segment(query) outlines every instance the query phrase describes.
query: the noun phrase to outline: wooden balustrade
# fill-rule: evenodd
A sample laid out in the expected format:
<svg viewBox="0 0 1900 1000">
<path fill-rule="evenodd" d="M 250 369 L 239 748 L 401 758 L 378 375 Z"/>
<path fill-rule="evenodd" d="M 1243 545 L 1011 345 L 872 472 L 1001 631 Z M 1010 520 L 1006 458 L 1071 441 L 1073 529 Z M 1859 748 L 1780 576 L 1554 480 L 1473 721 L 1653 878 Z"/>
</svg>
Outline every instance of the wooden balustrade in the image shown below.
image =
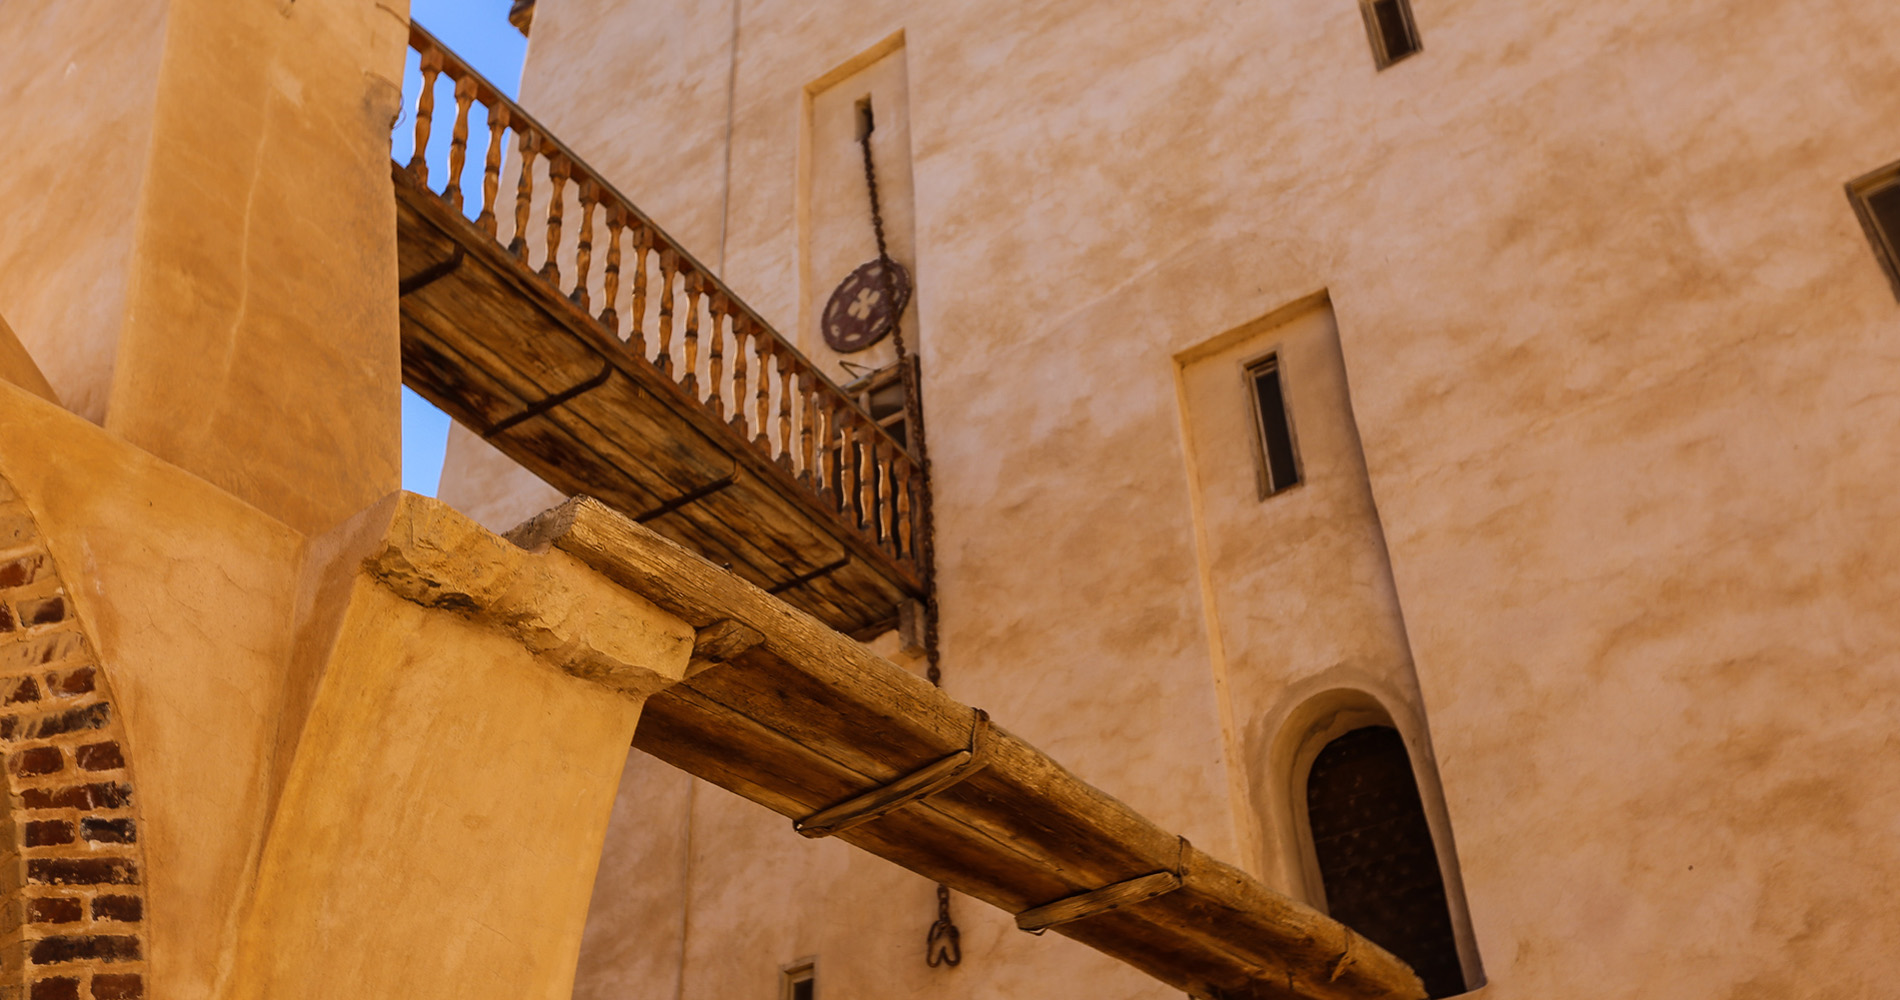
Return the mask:
<svg viewBox="0 0 1900 1000">
<path fill-rule="evenodd" d="M 422 88 L 413 98 L 415 150 L 405 167 L 412 180 L 462 213 L 472 110 L 478 106 L 485 115 L 487 136 L 481 159 L 481 206 L 472 223 L 615 337 L 631 362 L 652 365 L 732 432 L 735 447 L 755 448 L 788 474 L 790 482 L 891 558 L 914 566 L 918 482 L 909 453 L 844 392 L 616 189 L 531 117 L 422 28 L 412 25 L 409 44 L 419 55 Z M 446 176 L 432 179 L 428 164 L 436 106 L 436 85 L 441 76 L 453 81 L 456 120 L 448 133 Z M 513 206 L 497 204 L 510 171 L 514 181 Z"/>
</svg>

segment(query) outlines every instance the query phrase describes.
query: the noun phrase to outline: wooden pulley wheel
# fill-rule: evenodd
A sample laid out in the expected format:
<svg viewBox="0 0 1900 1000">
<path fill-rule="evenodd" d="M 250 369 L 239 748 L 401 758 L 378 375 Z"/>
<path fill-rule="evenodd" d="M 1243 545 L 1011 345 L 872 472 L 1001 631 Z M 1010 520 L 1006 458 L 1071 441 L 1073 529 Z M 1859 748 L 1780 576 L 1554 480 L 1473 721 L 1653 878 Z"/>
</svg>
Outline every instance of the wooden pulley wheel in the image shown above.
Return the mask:
<svg viewBox="0 0 1900 1000">
<path fill-rule="evenodd" d="M 894 261 L 887 262 L 892 270 L 887 280 L 884 260 L 872 260 L 855 269 L 833 292 L 822 316 L 822 328 L 825 341 L 835 352 L 854 353 L 872 347 L 891 333 L 907 305 L 911 292 L 910 276 L 904 267 Z"/>
</svg>

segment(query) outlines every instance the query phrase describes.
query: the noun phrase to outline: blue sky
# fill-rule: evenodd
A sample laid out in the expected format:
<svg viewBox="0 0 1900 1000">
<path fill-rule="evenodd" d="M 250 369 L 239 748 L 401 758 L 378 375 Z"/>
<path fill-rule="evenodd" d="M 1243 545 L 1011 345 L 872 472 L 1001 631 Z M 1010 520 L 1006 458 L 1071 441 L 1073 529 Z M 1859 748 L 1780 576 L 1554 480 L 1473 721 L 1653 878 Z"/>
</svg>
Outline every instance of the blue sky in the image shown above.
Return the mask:
<svg viewBox="0 0 1900 1000">
<path fill-rule="evenodd" d="M 510 0 L 411 0 L 411 17 L 511 97 L 517 90 L 527 40 L 506 21 Z M 403 489 L 433 496 L 437 489 L 450 422 L 449 418 L 406 387 L 402 391 Z M 407 160 L 413 145 L 413 108 L 397 126 L 393 139 L 393 155 L 400 161 Z M 420 86 L 415 53 L 410 53 L 405 83 L 405 98 L 412 102 Z M 431 142 L 431 172 L 439 177 L 446 168 L 446 150 L 441 143 Z M 445 88 L 438 92 L 437 108 L 455 107 Z M 479 122 L 470 137 L 481 135 Z"/>
</svg>

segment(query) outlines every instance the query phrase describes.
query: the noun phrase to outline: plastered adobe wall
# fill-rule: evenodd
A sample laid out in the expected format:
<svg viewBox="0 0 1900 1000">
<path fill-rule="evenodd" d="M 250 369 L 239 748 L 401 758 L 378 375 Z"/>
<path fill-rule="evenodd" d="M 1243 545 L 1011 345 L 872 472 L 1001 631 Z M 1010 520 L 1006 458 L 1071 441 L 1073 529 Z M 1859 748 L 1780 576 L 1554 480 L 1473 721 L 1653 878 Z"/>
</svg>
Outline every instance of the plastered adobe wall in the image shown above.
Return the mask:
<svg viewBox="0 0 1900 1000">
<path fill-rule="evenodd" d="M 1896 971 L 1899 766 L 1884 748 L 1896 704 L 1895 546 L 1895 303 L 1841 194 L 1841 182 L 1900 156 L 1888 125 L 1900 110 L 1900 25 L 1869 5 L 1416 2 L 1424 52 L 1376 73 L 1356 4 L 1339 0 L 906 4 L 758 0 L 726 5 L 541 0 L 522 91 L 524 105 L 695 249 L 725 236 L 725 278 L 780 329 L 796 328 L 798 103 L 807 84 L 901 28 L 906 44 L 926 388 L 937 469 L 948 686 L 1100 784 L 1217 853 L 1233 857 L 1269 762 L 1229 756 L 1213 681 L 1171 367 L 1177 353 L 1324 290 L 1332 301 L 1366 465 L 1493 998 L 1875 996 Z M 756 993 L 793 945 L 749 932 L 760 897 L 780 900 L 776 927 L 925 925 L 930 914 L 892 897 L 839 913 L 816 902 L 847 877 L 814 849 L 779 851 L 737 823 L 695 825 L 694 850 L 748 873 L 746 894 L 696 874 L 685 888 L 686 994 Z M 930 980 L 899 959 L 892 995 L 986 996 L 1023 988 L 1160 997 L 1105 960 L 1003 935 L 1006 919 L 964 908 L 970 963 Z M 1305 627 L 1349 629 L 1357 613 L 1320 590 L 1308 595 Z M 875 947 L 843 945 L 820 956 L 831 968 L 888 961 Z M 1274 630 L 1234 614 L 1232 645 L 1273 648 Z M 1283 681 L 1265 657 L 1227 665 L 1262 690 Z"/>
</svg>

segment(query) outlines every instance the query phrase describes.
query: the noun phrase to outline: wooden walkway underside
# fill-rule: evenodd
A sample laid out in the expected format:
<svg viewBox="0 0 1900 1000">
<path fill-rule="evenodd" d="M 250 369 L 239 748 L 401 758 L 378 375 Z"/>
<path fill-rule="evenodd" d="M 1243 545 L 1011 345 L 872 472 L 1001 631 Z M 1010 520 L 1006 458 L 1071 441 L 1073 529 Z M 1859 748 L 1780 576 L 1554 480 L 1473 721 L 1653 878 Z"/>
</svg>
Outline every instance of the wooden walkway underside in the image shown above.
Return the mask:
<svg viewBox="0 0 1900 1000">
<path fill-rule="evenodd" d="M 592 495 L 844 632 L 865 635 L 894 625 L 900 602 L 923 591 L 912 564 L 891 559 L 873 540 L 844 524 L 807 482 L 767 456 L 644 356 L 640 356 L 493 239 L 399 166 L 393 168 L 398 224 L 404 383 L 563 493 Z"/>
<path fill-rule="evenodd" d="M 580 498 L 541 516 L 510 536 L 529 549 L 556 546 L 692 624 L 701 634 L 687 680 L 648 700 L 636 736 L 636 747 L 811 827 L 837 821 L 825 811 L 887 788 L 886 800 L 910 785 L 954 783 L 837 834 L 842 840 L 1015 914 L 1023 927 L 1042 925 L 1110 954 L 1195 997 L 1254 1000 L 1298 998 L 1421 998 L 1425 994 L 1409 967 L 1341 924 L 1279 894 L 1159 827 L 941 691 L 825 625 L 590 499 Z"/>
</svg>

